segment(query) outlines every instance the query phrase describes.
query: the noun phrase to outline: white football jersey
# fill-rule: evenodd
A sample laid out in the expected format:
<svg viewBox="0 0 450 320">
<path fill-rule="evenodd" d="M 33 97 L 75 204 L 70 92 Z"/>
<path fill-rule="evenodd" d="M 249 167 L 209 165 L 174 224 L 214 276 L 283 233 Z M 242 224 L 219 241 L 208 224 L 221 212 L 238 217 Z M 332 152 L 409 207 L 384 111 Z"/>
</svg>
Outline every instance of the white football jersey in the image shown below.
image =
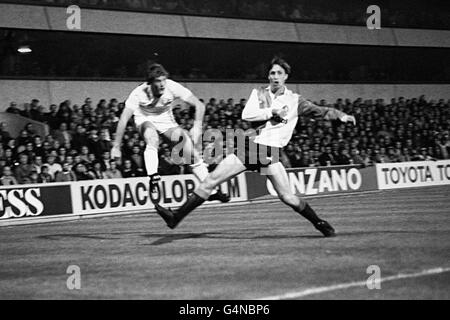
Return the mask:
<svg viewBox="0 0 450 320">
<path fill-rule="evenodd" d="M 258 130 L 259 133 L 254 140 L 257 143 L 269 146 L 278 147 L 282 147 L 286 146 L 291 138 L 297 122 L 298 116 L 297 112 L 298 108 L 299 95 L 285 88 L 283 94 L 276 96 L 267 88 L 265 89 L 270 98 L 270 105 L 266 105 L 264 109 L 259 99 L 257 89 L 253 89 L 251 94 L 243 111 L 242 116 L 243 120 L 252 121 L 263 121 L 268 120 Z M 286 120 L 286 123 L 277 123 L 269 120 L 272 116 L 272 109 L 284 109 L 285 112 L 282 118 Z"/>
<path fill-rule="evenodd" d="M 173 100 L 180 99 L 185 101 L 192 95 L 191 91 L 173 80 L 167 79 L 165 88 L 162 96 L 158 98 L 153 96 L 150 86 L 146 83 L 141 84 L 131 92 L 125 103 L 125 107 L 133 110 L 135 116 L 145 116 L 160 115 L 164 113 L 171 113 Z"/>
<path fill-rule="evenodd" d="M 242 113 L 242 119 L 252 122 L 263 122 L 258 129 L 258 133 L 254 141 L 259 144 L 281 148 L 287 145 L 292 136 L 298 120 L 298 116 L 319 116 L 326 120 L 342 119 L 346 114 L 336 108 L 318 106 L 299 95 L 284 87 L 274 94 L 271 91 L 269 87 L 258 90 L 254 88 Z M 284 110 L 279 116 L 285 120 L 282 122 L 277 122 L 271 119 L 273 115 L 271 110 Z"/>
</svg>

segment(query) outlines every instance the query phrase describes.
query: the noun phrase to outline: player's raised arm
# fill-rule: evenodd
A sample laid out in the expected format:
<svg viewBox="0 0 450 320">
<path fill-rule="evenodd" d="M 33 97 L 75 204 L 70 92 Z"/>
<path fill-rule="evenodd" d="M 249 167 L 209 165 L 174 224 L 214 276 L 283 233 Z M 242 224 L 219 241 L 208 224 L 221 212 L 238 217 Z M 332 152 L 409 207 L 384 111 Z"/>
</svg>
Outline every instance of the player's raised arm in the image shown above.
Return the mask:
<svg viewBox="0 0 450 320">
<path fill-rule="evenodd" d="M 196 147 L 201 149 L 202 147 L 201 141 L 203 125 L 203 120 L 205 112 L 205 106 L 195 95 L 191 94 L 185 101 L 191 105 L 195 106 L 195 114 L 194 123 L 191 133 L 192 131 L 192 138 L 193 142 Z"/>
<path fill-rule="evenodd" d="M 333 120 L 338 119 L 343 122 L 351 122 L 356 126 L 356 121 L 354 117 L 334 108 L 318 106 L 300 96 L 299 95 L 298 108 L 298 116 L 320 116 L 327 120 Z"/>
<path fill-rule="evenodd" d="M 201 129 L 201 127 L 203 122 L 205 111 L 205 106 L 195 95 L 191 94 L 185 101 L 191 105 L 195 106 L 195 114 L 194 125 L 199 125 Z"/>
<path fill-rule="evenodd" d="M 253 89 L 249 98 L 246 104 L 242 113 L 242 119 L 250 122 L 255 121 L 264 121 L 270 119 L 273 115 L 269 103 L 260 91 L 259 95 L 257 89 Z"/>
<path fill-rule="evenodd" d="M 127 124 L 133 115 L 134 111 L 134 107 L 138 107 L 138 101 L 130 97 L 126 102 L 126 106 L 123 110 L 118 123 L 116 131 L 116 135 L 111 152 L 112 159 L 121 157 L 121 152 L 120 150 L 121 142 L 123 138 Z"/>
<path fill-rule="evenodd" d="M 197 146 L 201 139 L 203 124 L 203 120 L 205 112 L 205 106 L 190 90 L 178 83 L 172 80 L 168 79 L 167 82 L 169 90 L 172 92 L 175 98 L 178 98 L 191 105 L 195 107 L 195 112 L 194 125 L 192 129 L 193 133 L 192 139 L 195 145 Z"/>
<path fill-rule="evenodd" d="M 170 89 L 176 98 L 178 98 L 195 107 L 195 114 L 194 125 L 200 126 L 201 129 L 203 121 L 205 110 L 205 105 L 188 89 L 180 84 L 176 82 L 171 80 L 167 80 Z"/>
</svg>

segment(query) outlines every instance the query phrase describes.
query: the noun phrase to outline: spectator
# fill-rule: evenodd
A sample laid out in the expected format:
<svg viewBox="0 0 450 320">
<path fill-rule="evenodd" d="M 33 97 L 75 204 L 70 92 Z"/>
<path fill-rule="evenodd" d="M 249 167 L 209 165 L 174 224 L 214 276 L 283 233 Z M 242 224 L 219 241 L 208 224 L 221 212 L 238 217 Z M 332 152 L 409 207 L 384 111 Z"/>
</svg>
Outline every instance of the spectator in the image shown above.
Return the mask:
<svg viewBox="0 0 450 320">
<path fill-rule="evenodd" d="M 449 159 L 450 149 L 450 143 L 449 136 L 448 134 L 444 134 L 437 142 L 437 146 L 440 148 L 443 160 L 444 159 Z"/>
<path fill-rule="evenodd" d="M 72 135 L 70 133 L 67 129 L 67 123 L 63 122 L 62 122 L 59 127 L 59 130 L 56 130 L 53 135 L 55 139 L 56 140 L 61 144 L 59 145 L 63 145 L 67 143 L 70 143 L 72 139 Z"/>
<path fill-rule="evenodd" d="M 32 100 L 30 104 L 30 117 L 31 119 L 35 119 L 36 115 L 37 115 L 40 101 L 37 99 L 32 99 Z"/>
<path fill-rule="evenodd" d="M 321 166 L 329 166 L 334 165 L 338 162 L 337 161 L 332 154 L 331 148 L 330 146 L 326 146 L 325 148 L 325 152 L 324 152 L 319 156 L 318 160 Z"/>
<path fill-rule="evenodd" d="M 33 119 L 40 122 L 45 123 L 47 122 L 47 116 L 46 114 L 43 106 L 39 106 L 35 112 L 34 111 L 32 120 Z"/>
<path fill-rule="evenodd" d="M 2 140 L 0 141 L 6 141 L 10 139 L 11 139 L 11 135 L 6 130 L 7 124 L 4 122 L 0 122 L 0 136 Z"/>
<path fill-rule="evenodd" d="M 133 168 L 132 163 L 130 159 L 125 159 L 124 162 L 122 173 L 123 178 L 127 178 L 138 177 L 139 175 L 137 171 Z"/>
<path fill-rule="evenodd" d="M 94 153 L 97 158 L 100 158 L 101 155 L 103 150 L 102 151 L 102 147 L 100 143 L 99 137 L 97 134 L 97 130 L 93 129 L 95 130 L 91 130 L 91 132 L 88 139 L 89 139 L 89 143 L 88 146 L 90 151 Z"/>
<path fill-rule="evenodd" d="M 70 108 L 71 104 L 71 100 L 67 100 L 62 103 L 61 103 L 57 112 L 57 116 L 60 120 L 62 122 L 67 124 L 70 123 L 71 115 L 72 115 L 72 111 Z"/>
<path fill-rule="evenodd" d="M 44 157 L 45 156 L 45 152 L 42 141 L 41 136 L 37 135 L 36 134 L 33 138 L 33 151 L 36 156 Z"/>
<path fill-rule="evenodd" d="M 285 151 L 287 157 L 289 161 L 289 167 L 298 167 L 300 166 L 299 162 L 301 158 L 302 153 L 300 149 L 297 147 L 298 148 L 294 148 L 294 145 L 290 144 L 288 144 Z"/>
<path fill-rule="evenodd" d="M 86 164 L 87 163 L 82 160 L 80 155 L 79 154 L 75 154 L 73 157 L 73 165 L 71 169 L 73 169 L 74 166 L 79 163 L 82 163 L 86 165 Z"/>
<path fill-rule="evenodd" d="M 104 175 L 105 177 L 105 179 L 117 179 L 122 178 L 122 175 L 119 169 L 117 168 L 117 164 L 115 160 L 110 160 L 110 168 L 106 170 Z"/>
<path fill-rule="evenodd" d="M 55 130 L 59 128 L 61 121 L 59 117 L 58 116 L 58 109 L 57 105 L 53 104 L 51 105 L 50 106 L 49 111 L 46 115 L 46 121 L 49 126 L 51 130 Z"/>
<path fill-rule="evenodd" d="M 138 172 L 143 172 L 144 170 L 144 164 L 142 155 L 139 146 L 135 145 L 134 145 L 132 149 L 132 153 L 131 157 L 130 157 L 134 165 Z"/>
<path fill-rule="evenodd" d="M 31 118 L 32 114 L 31 113 L 31 108 L 29 103 L 24 103 L 24 109 L 22 110 L 20 110 L 20 115 L 24 117 Z"/>
<path fill-rule="evenodd" d="M 48 141 L 44 141 L 42 145 L 43 149 L 43 159 L 47 159 L 45 158 L 50 154 L 52 150 L 55 150 L 52 148 L 52 144 Z"/>
<path fill-rule="evenodd" d="M 81 163 L 80 163 L 75 166 L 74 170 L 77 182 L 78 181 L 92 180 L 96 178 L 91 174 L 89 174 L 85 165 Z"/>
<path fill-rule="evenodd" d="M 351 156 L 350 162 L 353 164 L 359 165 L 366 166 L 365 162 L 363 158 L 360 154 L 360 153 L 357 149 L 353 148 L 352 150 L 351 148 L 350 158 Z"/>
<path fill-rule="evenodd" d="M 34 146 L 32 142 L 28 142 L 25 146 L 25 151 L 24 149 L 23 153 L 27 154 L 27 155 L 29 159 L 33 159 L 35 156 Z"/>
<path fill-rule="evenodd" d="M 20 135 L 17 139 L 17 145 L 20 146 L 25 146 L 28 142 L 32 142 L 32 139 L 31 139 L 27 130 L 21 130 Z"/>
<path fill-rule="evenodd" d="M 12 173 L 11 167 L 9 166 L 5 166 L 2 171 L 2 174 L 0 178 L 0 185 L 4 186 L 13 185 L 17 185 L 18 183 L 18 182 Z"/>
<path fill-rule="evenodd" d="M 366 167 L 372 165 L 373 163 L 369 154 L 368 155 L 365 149 L 361 150 L 361 157 L 363 166 Z"/>
<path fill-rule="evenodd" d="M 415 149 L 413 149 L 411 153 L 411 161 L 424 161 L 425 159 L 426 158 Z"/>
<path fill-rule="evenodd" d="M 0 157 L 0 174 L 2 174 L 3 170 L 3 168 L 7 166 L 6 159 L 4 157 Z"/>
<path fill-rule="evenodd" d="M 88 156 L 88 167 L 93 165 L 94 162 L 97 161 L 95 154 L 91 153 L 89 153 Z"/>
<path fill-rule="evenodd" d="M 45 165 L 44 164 L 41 168 L 41 172 L 39 175 L 38 182 L 41 183 L 48 183 L 53 182 L 53 178 L 52 177 L 49 173 L 49 167 Z"/>
<path fill-rule="evenodd" d="M 62 168 L 60 164 L 55 162 L 56 158 L 53 154 L 49 154 L 47 157 L 46 162 L 44 165 L 44 166 L 48 167 L 48 172 L 52 178 L 53 181 L 57 172 L 62 171 Z"/>
<path fill-rule="evenodd" d="M 105 179 L 105 175 L 103 170 L 102 169 L 102 163 L 99 161 L 95 161 L 94 163 L 93 161 L 92 167 L 89 171 L 91 176 L 95 177 L 93 178 L 96 179 Z"/>
<path fill-rule="evenodd" d="M 39 175 L 35 169 L 32 169 L 32 170 L 28 178 L 29 178 L 29 183 L 31 184 L 35 184 L 39 183 Z"/>
<path fill-rule="evenodd" d="M 395 150 L 393 146 L 389 146 L 388 149 L 387 155 L 390 160 L 390 162 L 401 162 L 401 154 L 399 150 L 397 151 Z"/>
<path fill-rule="evenodd" d="M 19 155 L 19 162 L 17 166 L 15 166 L 14 171 L 14 175 L 17 179 L 17 180 L 20 184 L 24 184 L 26 179 L 27 178 L 28 178 L 32 171 L 33 167 L 28 163 L 28 159 L 29 159 L 28 155 L 24 153 L 23 153 Z"/>
<path fill-rule="evenodd" d="M 162 175 L 176 175 L 181 173 L 180 166 L 174 163 L 172 159 L 170 150 L 166 149 L 165 148 L 164 153 L 160 158 L 158 172 Z"/>
<path fill-rule="evenodd" d="M 380 163 L 387 163 L 392 162 L 389 156 L 387 155 L 384 147 L 382 147 L 378 150 L 380 151 L 376 150 L 375 161 L 375 162 Z"/>
<path fill-rule="evenodd" d="M 86 130 L 83 125 L 79 124 L 76 127 L 76 132 L 73 136 L 72 141 L 72 145 L 75 150 L 80 151 L 83 146 L 88 146 L 89 142 L 89 140 L 86 134 Z"/>
<path fill-rule="evenodd" d="M 101 166 L 102 171 L 105 171 L 111 167 L 110 162 L 112 160 L 110 156 L 110 152 L 109 151 L 105 151 L 101 153 L 103 154 L 102 155 L 100 160 Z"/>
<path fill-rule="evenodd" d="M 112 143 L 107 135 L 107 129 L 102 129 L 100 132 L 100 138 L 98 142 L 98 149 L 103 155 L 106 151 L 107 152 L 109 153 L 112 148 Z"/>
<path fill-rule="evenodd" d="M 70 166 L 69 163 L 65 162 L 62 166 L 62 171 L 58 171 L 56 174 L 55 178 L 55 182 L 65 182 L 76 181 L 75 173 L 74 172 L 70 170 Z"/>
<path fill-rule="evenodd" d="M 32 165 L 32 170 L 34 170 L 39 174 L 41 173 L 43 165 L 42 156 L 38 155 L 36 155 L 33 160 Z"/>
<path fill-rule="evenodd" d="M 303 152 L 303 156 L 299 162 L 299 167 L 311 167 L 315 165 L 314 159 L 313 159 L 310 157 L 309 152 Z"/>
<path fill-rule="evenodd" d="M 67 151 L 65 147 L 59 147 L 57 150 L 58 156 L 57 154 L 56 162 L 60 164 L 62 164 L 66 161 Z"/>
<path fill-rule="evenodd" d="M 15 102 L 11 102 L 9 107 L 6 110 L 7 113 L 11 113 L 20 115 L 21 114 L 21 110 L 18 108 L 16 103 Z"/>
<path fill-rule="evenodd" d="M 421 160 L 428 161 L 436 161 L 436 159 L 429 153 L 428 152 L 427 148 L 424 147 L 420 149 L 420 152 Z"/>
<path fill-rule="evenodd" d="M 89 159 L 89 149 L 86 145 L 82 145 L 80 149 L 80 154 L 79 154 L 81 161 L 85 162 L 86 163 L 90 163 L 91 161 Z"/>
<path fill-rule="evenodd" d="M 13 151 L 14 150 L 8 147 L 7 147 L 4 152 L 4 156 L 5 164 L 8 166 L 13 166 L 15 163 Z"/>
<path fill-rule="evenodd" d="M 337 164 L 340 165 L 347 165 L 352 164 L 351 162 L 351 158 L 350 156 L 347 148 L 341 148 L 339 154 L 339 156 L 337 160 Z"/>
<path fill-rule="evenodd" d="M 72 169 L 75 163 L 74 161 L 74 157 L 71 155 L 67 155 L 66 158 L 66 163 L 68 164 L 69 168 L 69 170 L 73 170 Z"/>
<path fill-rule="evenodd" d="M 25 129 L 27 132 L 29 137 L 32 137 L 36 135 L 37 133 L 32 123 L 27 123 L 25 127 Z"/>
</svg>

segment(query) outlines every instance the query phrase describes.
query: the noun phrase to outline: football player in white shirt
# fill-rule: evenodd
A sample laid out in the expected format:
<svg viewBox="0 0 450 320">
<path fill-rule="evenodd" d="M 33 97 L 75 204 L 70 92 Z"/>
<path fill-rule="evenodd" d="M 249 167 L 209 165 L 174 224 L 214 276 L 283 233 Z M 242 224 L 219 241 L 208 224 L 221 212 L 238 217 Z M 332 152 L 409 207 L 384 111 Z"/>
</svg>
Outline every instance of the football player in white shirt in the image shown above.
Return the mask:
<svg viewBox="0 0 450 320">
<path fill-rule="evenodd" d="M 151 192 L 155 192 L 161 176 L 157 173 L 159 161 L 158 157 L 159 135 L 160 133 L 175 144 L 179 143 L 181 136 L 183 144 L 183 154 L 185 162 L 191 163 L 187 156 L 193 155 L 194 162 L 191 166 L 193 172 L 200 181 L 204 180 L 208 174 L 208 170 L 198 151 L 194 146 L 201 146 L 202 129 L 205 106 L 192 92 L 180 84 L 168 78 L 169 74 L 161 64 L 153 64 L 148 67 L 146 83 L 140 85 L 132 91 L 125 103 L 125 107 L 120 117 L 116 132 L 116 136 L 111 153 L 112 158 L 121 158 L 121 144 L 126 126 L 131 117 L 134 116 L 134 121 L 146 144 L 146 148 L 144 152 L 144 160 L 147 173 L 149 175 Z M 195 106 L 195 116 L 191 139 L 186 131 L 178 125 L 172 112 L 172 104 L 175 99 L 180 99 L 191 105 Z M 207 200 L 218 200 L 227 203 L 231 198 L 219 191 L 213 194 Z"/>
<path fill-rule="evenodd" d="M 257 124 L 257 136 L 246 136 L 245 157 L 234 154 L 228 155 L 207 177 L 181 207 L 176 210 L 166 209 L 159 205 L 155 205 L 157 211 L 171 229 L 175 228 L 181 220 L 197 207 L 201 205 L 216 186 L 246 170 L 264 170 L 281 200 L 309 221 L 326 237 L 335 236 L 335 230 L 327 221 L 320 219 L 306 201 L 291 192 L 287 173 L 279 158 L 279 152 L 281 148 L 287 145 L 292 136 L 298 117 L 310 115 L 321 116 L 326 120 L 337 119 L 343 122 L 351 122 L 356 125 L 355 118 L 336 109 L 318 106 L 306 100 L 301 96 L 287 89 L 285 83 L 291 71 L 290 67 L 287 62 L 279 58 L 274 58 L 271 63 L 268 78 L 270 82 L 269 86 L 253 90 L 242 113 L 242 119 Z"/>
</svg>

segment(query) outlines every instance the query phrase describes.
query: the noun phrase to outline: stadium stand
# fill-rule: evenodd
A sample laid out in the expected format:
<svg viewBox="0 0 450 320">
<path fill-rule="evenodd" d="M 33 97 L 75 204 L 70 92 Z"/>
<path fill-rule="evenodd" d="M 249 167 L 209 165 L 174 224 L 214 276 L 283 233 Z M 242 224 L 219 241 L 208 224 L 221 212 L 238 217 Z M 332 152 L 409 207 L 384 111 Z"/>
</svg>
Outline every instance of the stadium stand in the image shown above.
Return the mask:
<svg viewBox="0 0 450 320">
<path fill-rule="evenodd" d="M 123 10 L 175 14 L 209 16 L 215 16 L 233 18 L 290 21 L 305 23 L 317 23 L 359 25 L 365 24 L 365 9 L 373 3 L 367 0 L 341 0 L 332 2 L 325 0 L 280 0 L 276 1 L 266 0 L 246 0 L 242 1 L 232 0 L 227 1 L 215 0 L 13 0 L 2 0 L 2 2 L 64 6 L 74 5 L 89 8 L 112 10 Z M 426 1 L 412 0 L 406 5 L 386 0 L 379 0 L 376 4 L 383 7 L 382 23 L 387 26 L 394 27 L 423 28 L 450 29 L 450 23 L 448 17 L 450 9 L 447 1 L 441 0 Z"/>
<path fill-rule="evenodd" d="M 104 21 L 94 21 L 85 32 L 62 31 L 50 23 L 55 12 L 47 16 L 49 30 L 43 29 L 39 21 L 18 28 L 12 20 L 0 30 L 0 75 L 8 84 L 1 87 L 4 98 L 0 111 L 34 121 L 34 128 L 48 128 L 49 132 L 34 132 L 2 117 L 0 139 L 0 164 L 1 184 L 97 179 L 142 176 L 146 175 L 143 159 L 144 143 L 132 125 L 128 126 L 123 146 L 123 163 L 110 160 L 111 140 L 124 104 L 116 99 L 100 99 L 96 105 L 90 97 L 79 103 L 81 99 L 95 91 L 107 96 L 100 87 L 108 87 L 107 81 L 113 81 L 128 88 L 130 81 L 141 80 L 143 67 L 150 60 L 161 62 L 171 71 L 171 77 L 179 82 L 204 83 L 214 88 L 210 94 L 231 97 L 230 90 L 221 94 L 222 84 L 261 83 L 267 79 L 267 62 L 278 52 L 292 64 L 293 70 L 289 82 L 293 84 L 326 84 L 313 96 L 316 101 L 326 91 L 337 91 L 349 99 L 328 103 L 324 99 L 317 104 L 333 106 L 357 117 L 357 127 L 315 119 L 300 119 L 292 140 L 284 150 L 283 160 L 287 167 L 325 166 L 347 164 L 370 165 L 374 163 L 449 158 L 449 101 L 416 98 L 392 89 L 392 93 L 383 97 L 406 95 L 390 101 L 354 99 L 359 96 L 381 98 L 382 86 L 350 96 L 347 90 L 330 89 L 327 84 L 351 84 L 355 93 L 357 84 L 411 84 L 412 91 L 415 83 L 437 87 L 434 97 L 448 98 L 445 91 L 450 80 L 449 55 L 445 40 L 450 26 L 448 0 L 413 0 L 404 5 L 399 1 L 379 0 L 383 29 L 394 35 L 394 43 L 384 36 L 373 42 L 360 41 L 358 32 L 345 25 L 366 27 L 368 0 L 340 0 L 331 2 L 323 0 L 245 0 L 241 1 L 199 0 L 0 0 L 14 12 L 30 14 L 30 8 L 60 9 L 74 4 L 89 11 L 114 13 L 126 11 L 159 18 L 198 16 L 217 23 L 226 21 L 228 27 L 236 22 L 236 18 L 263 22 L 279 21 L 283 28 L 294 25 L 315 24 L 313 41 L 301 38 L 278 40 L 278 32 L 263 39 L 258 36 L 259 24 L 250 25 L 250 38 L 238 38 L 215 31 L 210 35 L 197 33 L 185 26 L 173 33 L 149 28 L 154 33 L 142 33 L 138 30 L 124 28 L 111 30 L 102 28 Z M 245 101 L 211 99 L 207 103 L 204 129 L 249 129 L 250 125 L 239 118 Z M 169 145 L 164 140 L 160 146 L 160 173 L 165 174 L 190 173 L 189 167 L 177 165 L 171 161 Z M 192 127 L 192 109 L 175 108 L 175 116 L 182 127 L 188 130 Z M 346 41 L 329 42 L 324 36 L 325 23 L 339 29 Z M 416 38 L 413 28 L 441 30 L 425 30 L 426 37 L 421 37 L 411 45 L 407 37 Z M 33 54 L 18 53 L 18 47 L 29 44 Z M 25 97 L 20 96 L 27 85 L 37 90 Z M 83 91 L 83 81 L 87 81 L 98 90 Z M 54 104 L 65 99 L 67 88 L 73 91 L 66 96 L 76 100 L 77 104 L 69 100 Z M 212 148 L 212 142 L 204 142 L 204 150 Z M 70 86 L 69 80 L 78 81 L 81 85 Z M 22 102 L 35 96 L 39 98 L 27 103 Z M 210 159 L 212 169 L 218 159 Z M 18 94 L 9 94 L 16 86 Z M 297 37 L 301 30 L 294 27 Z M 25 80 L 19 86 L 16 80 Z M 125 95 L 116 93 L 121 100 Z M 48 81 L 60 80 L 57 84 Z"/>
<path fill-rule="evenodd" d="M 51 133 L 44 137 L 37 135 L 31 126 L 24 127 L 18 136 L 11 136 L 5 122 L 0 123 L 0 185 L 36 183 L 145 176 L 145 169 L 142 156 L 145 144 L 131 123 L 127 128 L 123 146 L 123 163 L 110 159 L 111 140 L 124 104 L 112 99 L 108 102 L 103 99 L 95 105 L 89 97 L 81 105 L 74 104 L 68 99 L 58 106 L 52 105 L 47 113 L 35 100 L 22 111 L 13 104 L 7 109 L 7 113 L 18 113 L 31 119 L 41 121 L 50 127 Z M 301 167 L 358 164 L 362 166 L 369 166 L 375 163 L 429 160 L 450 158 L 450 101 L 433 101 L 422 97 L 407 99 L 403 97 L 386 102 L 381 99 L 364 101 L 360 99 L 353 101 L 340 99 L 330 105 L 323 99 L 317 104 L 331 106 L 355 115 L 357 119 L 356 127 L 335 122 L 301 118 L 297 125 L 292 141 L 284 149 L 283 161 L 287 167 Z M 250 129 L 250 124 L 240 118 L 246 99 L 238 101 L 211 98 L 206 104 L 205 129 L 218 129 L 225 134 L 225 129 Z M 160 171 L 163 175 L 189 173 L 189 167 L 174 164 L 171 159 L 169 145 L 163 140 L 160 146 Z M 179 124 L 187 130 L 192 129 L 193 109 L 184 109 L 177 106 L 173 110 Z M 213 142 L 204 140 L 204 149 L 210 148 Z M 209 161 L 211 169 L 218 160 L 213 158 Z"/>
</svg>

